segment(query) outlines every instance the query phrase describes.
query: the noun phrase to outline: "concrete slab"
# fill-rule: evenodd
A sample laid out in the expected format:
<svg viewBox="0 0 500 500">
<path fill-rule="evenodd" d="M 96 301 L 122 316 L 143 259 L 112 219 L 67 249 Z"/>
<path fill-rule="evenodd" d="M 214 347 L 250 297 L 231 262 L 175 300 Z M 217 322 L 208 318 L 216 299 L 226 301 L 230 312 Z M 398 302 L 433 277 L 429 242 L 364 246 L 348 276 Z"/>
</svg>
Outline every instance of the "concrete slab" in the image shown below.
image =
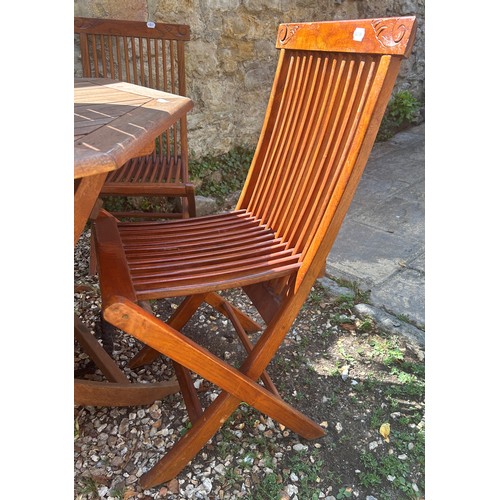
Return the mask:
<svg viewBox="0 0 500 500">
<path fill-rule="evenodd" d="M 376 306 L 392 312 L 396 312 L 399 318 L 406 318 L 418 326 L 423 326 L 425 323 L 424 311 L 425 307 L 423 290 L 425 286 L 425 274 L 416 270 L 407 268 L 397 273 L 381 285 L 372 289 L 370 297 L 371 303 Z"/>
<path fill-rule="evenodd" d="M 423 252 L 422 254 L 415 259 L 407 262 L 406 266 L 409 268 L 414 269 L 423 273 L 425 273 L 425 253 Z"/>
<path fill-rule="evenodd" d="M 419 241 L 423 241 L 425 229 L 424 224 L 424 215 L 425 209 L 423 201 L 413 200 L 409 200 L 407 195 L 403 197 L 397 196 L 393 196 L 372 209 L 360 212 L 355 221 L 379 229 L 388 233 L 393 233 L 412 240 Z"/>
<path fill-rule="evenodd" d="M 415 241 L 411 241 L 407 238 L 353 221 L 346 218 L 328 258 L 326 269 L 327 274 L 335 278 L 342 278 L 353 282 L 357 282 L 360 287 L 365 290 L 373 289 L 374 285 L 380 285 L 394 274 L 399 271 L 406 262 L 417 257 L 420 253 L 420 247 Z"/>
<path fill-rule="evenodd" d="M 376 176 L 363 175 L 348 212 L 348 216 L 353 217 L 361 217 L 372 210 L 376 208 L 388 197 L 405 191 L 410 188 L 410 184 L 406 182 L 400 181 L 393 178 L 382 179 Z"/>
</svg>

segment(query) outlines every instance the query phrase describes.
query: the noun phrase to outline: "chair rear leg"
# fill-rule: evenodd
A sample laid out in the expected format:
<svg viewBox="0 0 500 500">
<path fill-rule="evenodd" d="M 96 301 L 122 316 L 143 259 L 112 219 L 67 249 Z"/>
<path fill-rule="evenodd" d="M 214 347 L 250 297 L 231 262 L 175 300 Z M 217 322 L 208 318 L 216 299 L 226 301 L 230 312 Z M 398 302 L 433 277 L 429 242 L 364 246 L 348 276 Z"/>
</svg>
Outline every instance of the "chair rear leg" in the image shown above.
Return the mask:
<svg viewBox="0 0 500 500">
<path fill-rule="evenodd" d="M 172 363 L 176 374 L 177 382 L 184 400 L 189 418 L 193 424 L 203 413 L 203 410 L 195 388 L 192 379 L 190 372 L 182 365 L 173 361 Z M 140 306 L 151 314 L 155 315 L 148 301 L 141 301 Z M 162 353 L 156 353 L 159 355 Z"/>
<path fill-rule="evenodd" d="M 194 386 L 190 372 L 183 366 L 177 362 L 173 362 L 177 380 L 182 394 L 191 423 L 193 424 L 203 415 L 203 410 L 195 387 Z"/>
<path fill-rule="evenodd" d="M 227 317 L 228 317 L 227 310 L 225 306 L 226 304 L 229 305 L 241 324 L 245 331 L 249 333 L 254 333 L 262 330 L 261 326 L 256 322 L 249 316 L 244 313 L 238 308 L 231 304 L 225 299 L 216 292 L 211 292 L 206 295 L 205 302 L 216 310 Z"/>
<path fill-rule="evenodd" d="M 236 331 L 247 353 L 250 354 L 253 348 L 253 345 L 248 337 L 246 332 L 239 321 L 234 309 L 228 302 L 224 302 L 223 306 L 225 310 L 227 315 Z M 266 388 L 271 392 L 277 396 L 281 397 L 276 387 L 267 372 L 264 370 L 261 375 L 260 378 Z"/>
<path fill-rule="evenodd" d="M 166 323 L 170 325 L 177 330 L 181 330 L 193 315 L 202 303 L 205 302 L 221 313 L 228 316 L 224 305 L 227 301 L 215 292 L 208 292 L 210 293 L 187 296 Z M 127 366 L 130 368 L 137 368 L 149 364 L 155 360 L 160 354 L 150 347 L 146 346 L 130 360 Z M 231 306 L 239 321 L 247 332 L 253 333 L 261 330 L 261 326 L 234 306 Z"/>
<path fill-rule="evenodd" d="M 195 192 L 194 185 L 190 183 L 185 183 L 186 191 L 186 196 L 181 199 L 182 206 L 183 218 L 188 218 L 186 217 L 192 218 L 196 217 L 196 211 Z"/>
</svg>

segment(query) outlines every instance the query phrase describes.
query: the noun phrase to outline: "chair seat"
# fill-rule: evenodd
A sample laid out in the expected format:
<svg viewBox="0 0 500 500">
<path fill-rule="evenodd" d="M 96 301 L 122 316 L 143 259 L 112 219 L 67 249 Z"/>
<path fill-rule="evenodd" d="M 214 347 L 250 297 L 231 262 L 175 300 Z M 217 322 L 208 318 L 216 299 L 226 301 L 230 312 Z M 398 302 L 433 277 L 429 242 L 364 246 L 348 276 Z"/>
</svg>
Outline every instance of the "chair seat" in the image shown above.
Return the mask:
<svg viewBox="0 0 500 500">
<path fill-rule="evenodd" d="M 241 210 L 224 214 L 167 222 L 121 223 L 112 219 L 118 232 L 120 244 L 124 252 L 132 286 L 138 300 L 147 300 L 196 294 L 246 285 L 289 275 L 300 267 L 300 254 L 295 252 L 270 229 L 265 226 L 249 212 Z M 110 231 L 109 219 L 106 224 L 101 216 L 96 222 L 97 242 L 105 240 L 102 230 Z M 105 279 L 105 271 L 101 276 L 101 280 Z"/>
</svg>

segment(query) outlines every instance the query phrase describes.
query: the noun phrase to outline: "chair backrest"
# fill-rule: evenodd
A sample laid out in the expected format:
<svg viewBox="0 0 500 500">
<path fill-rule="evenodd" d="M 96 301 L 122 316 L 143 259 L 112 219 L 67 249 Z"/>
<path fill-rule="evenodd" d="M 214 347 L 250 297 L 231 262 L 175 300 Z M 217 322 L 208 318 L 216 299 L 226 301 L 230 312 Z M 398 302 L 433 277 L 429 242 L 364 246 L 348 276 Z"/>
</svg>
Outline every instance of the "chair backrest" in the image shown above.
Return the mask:
<svg viewBox="0 0 500 500">
<path fill-rule="evenodd" d="M 297 277 L 297 287 L 306 273 L 311 272 L 314 278 L 318 275 L 337 234 L 365 166 L 396 79 L 401 60 L 410 54 L 416 30 L 415 17 L 286 24 L 280 25 L 276 46 L 281 52 L 261 135 L 237 209 L 247 209 L 285 240 L 298 253 L 303 264 Z"/>
<path fill-rule="evenodd" d="M 135 21 L 74 17 L 74 32 L 79 35 L 79 43 L 83 77 L 101 77 L 115 79 L 180 95 L 186 95 L 185 66 L 185 42 L 190 39 L 190 29 L 188 25 L 158 23 L 150 23 Z M 175 160 L 182 159 L 187 166 L 187 146 L 183 144 L 187 133 L 186 117 L 183 117 L 180 121 L 170 128 L 157 143 L 157 152 Z"/>
</svg>

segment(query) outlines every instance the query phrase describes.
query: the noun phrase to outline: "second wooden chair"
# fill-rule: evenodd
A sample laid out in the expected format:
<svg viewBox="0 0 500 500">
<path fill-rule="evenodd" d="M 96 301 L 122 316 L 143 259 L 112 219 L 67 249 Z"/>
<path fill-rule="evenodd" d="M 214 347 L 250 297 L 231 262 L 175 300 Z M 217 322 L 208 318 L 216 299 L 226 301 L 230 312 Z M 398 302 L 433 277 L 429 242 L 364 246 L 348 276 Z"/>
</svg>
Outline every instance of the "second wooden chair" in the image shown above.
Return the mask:
<svg viewBox="0 0 500 500">
<path fill-rule="evenodd" d="M 190 28 L 186 25 L 75 17 L 74 28 L 79 37 L 76 45 L 80 52 L 83 76 L 110 78 L 136 84 L 179 95 L 186 95 L 184 43 L 190 39 Z M 155 196 L 180 198 L 182 211 L 149 211 L 138 209 L 112 212 L 118 217 L 163 218 L 192 217 L 196 215 L 194 187 L 189 181 L 188 164 L 187 119 L 183 116 L 157 139 L 153 152 L 131 160 L 119 169 L 109 174 L 101 192 L 101 196 L 114 196 L 148 197 Z"/>
</svg>

